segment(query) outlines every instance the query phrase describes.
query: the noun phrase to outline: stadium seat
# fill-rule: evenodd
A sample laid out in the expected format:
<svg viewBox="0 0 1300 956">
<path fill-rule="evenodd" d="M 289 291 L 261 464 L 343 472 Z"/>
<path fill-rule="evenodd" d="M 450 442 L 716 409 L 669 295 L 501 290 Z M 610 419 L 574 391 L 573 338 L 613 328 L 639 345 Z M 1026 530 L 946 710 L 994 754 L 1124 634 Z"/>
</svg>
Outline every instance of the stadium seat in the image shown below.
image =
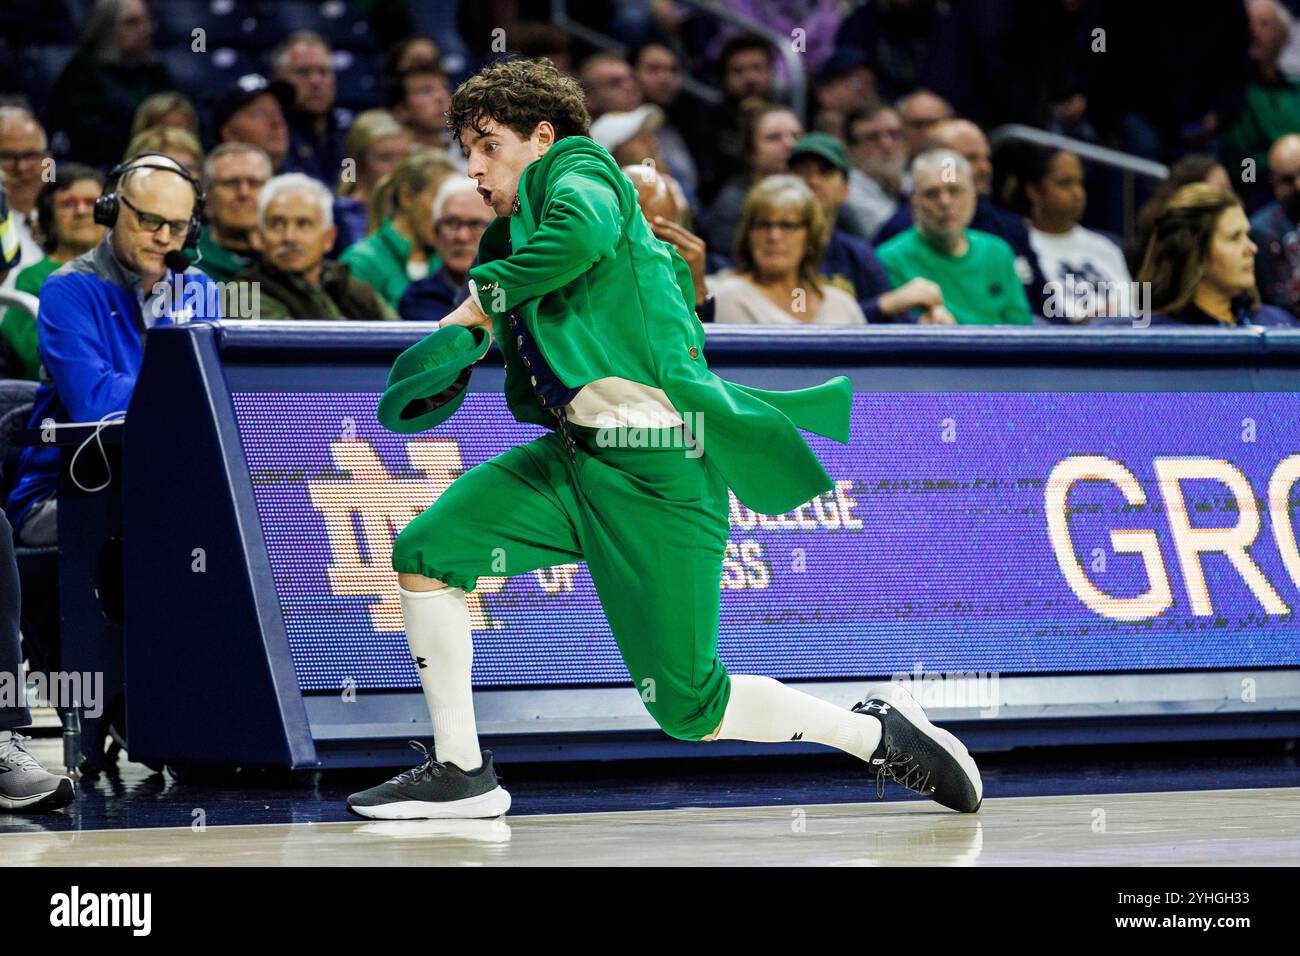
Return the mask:
<svg viewBox="0 0 1300 956">
<path fill-rule="evenodd" d="M 158 48 L 171 47 L 190 48 L 194 38 L 193 31 L 198 28 L 204 29 L 207 50 L 232 46 L 244 49 L 262 49 L 272 44 L 278 34 L 266 29 L 266 22 L 259 4 L 250 0 L 166 0 L 154 5 L 156 25 L 155 44 Z"/>
<path fill-rule="evenodd" d="M 217 48 L 204 55 L 194 54 L 187 48 L 163 50 L 160 55 L 170 70 L 178 89 L 190 96 L 200 109 L 211 105 L 221 93 L 243 75 L 254 72 L 262 72 L 264 68 L 262 58 L 245 51 L 228 48 Z"/>
<path fill-rule="evenodd" d="M 382 67 L 382 58 L 374 55 L 358 54 L 342 49 L 336 49 L 332 55 L 336 78 L 336 102 L 339 107 L 355 111 L 383 106 Z"/>
<path fill-rule="evenodd" d="M 266 8 L 271 34 L 279 40 L 298 30 L 310 30 L 320 34 L 336 49 L 371 52 L 377 49 L 377 43 L 371 31 L 366 16 L 342 0 L 326 0 L 322 2 L 302 2 L 291 0 Z"/>
</svg>

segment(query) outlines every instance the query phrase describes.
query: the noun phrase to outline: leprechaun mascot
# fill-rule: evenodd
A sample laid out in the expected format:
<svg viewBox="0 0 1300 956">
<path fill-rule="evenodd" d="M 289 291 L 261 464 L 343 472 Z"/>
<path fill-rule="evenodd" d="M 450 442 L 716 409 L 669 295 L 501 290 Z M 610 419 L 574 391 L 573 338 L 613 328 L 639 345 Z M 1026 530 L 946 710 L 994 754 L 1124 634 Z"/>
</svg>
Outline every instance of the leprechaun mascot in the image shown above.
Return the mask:
<svg viewBox="0 0 1300 956">
<path fill-rule="evenodd" d="M 504 359 L 506 400 L 515 419 L 545 426 L 548 433 L 468 470 L 397 537 L 392 554 L 407 635 L 431 714 L 435 749 L 419 766 L 347 800 L 354 813 L 379 819 L 492 817 L 507 812 L 511 798 L 498 783 L 490 752 L 479 749 L 471 692 L 471 628 L 465 595 L 504 552 L 510 575 L 584 560 L 628 670 L 638 687 L 654 685 L 645 706 L 666 734 L 685 740 L 813 741 L 852 753 L 873 766 L 880 794 L 886 776 L 955 810 L 975 812 L 983 796 L 978 770 L 963 744 L 930 721 L 903 687 L 885 684 L 849 710 L 763 677 L 729 674 L 717 653 L 722 561 L 729 535 L 729 487 L 747 507 L 764 514 L 787 513 L 833 486 L 799 429 L 848 442 L 852 390 L 844 376 L 798 391 L 766 391 L 726 381 L 709 371 L 689 268 L 676 251 L 653 235 L 638 206 L 634 188 L 610 155 L 587 136 L 589 120 L 579 86 L 544 59 L 498 61 L 458 88 L 447 123 L 468 156 L 468 171 L 497 217 L 483 235 L 467 298 L 432 335 L 398 357 L 379 408 L 379 420 L 396 432 L 419 432 L 444 420 L 462 401 L 470 368 L 494 339 Z"/>
</svg>

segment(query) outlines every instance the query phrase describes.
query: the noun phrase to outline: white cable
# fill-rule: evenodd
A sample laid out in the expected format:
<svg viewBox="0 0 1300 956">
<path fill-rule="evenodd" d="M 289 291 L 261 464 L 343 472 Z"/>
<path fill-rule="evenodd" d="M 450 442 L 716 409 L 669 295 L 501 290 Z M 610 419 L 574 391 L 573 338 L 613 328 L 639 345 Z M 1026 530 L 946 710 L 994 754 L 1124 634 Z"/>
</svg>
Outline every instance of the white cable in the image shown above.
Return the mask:
<svg viewBox="0 0 1300 956">
<path fill-rule="evenodd" d="M 87 494 L 99 492 L 108 487 L 112 481 L 111 469 L 101 435 L 103 428 L 107 425 L 116 423 L 124 420 L 126 413 L 123 409 L 109 413 L 102 417 L 96 425 L 95 431 L 82 442 L 73 454 L 68 467 L 69 477 L 79 490 Z M 75 468 L 78 457 L 92 441 L 97 444 L 108 476 L 103 483 L 96 487 L 90 488 L 82 485 L 75 476 Z"/>
</svg>

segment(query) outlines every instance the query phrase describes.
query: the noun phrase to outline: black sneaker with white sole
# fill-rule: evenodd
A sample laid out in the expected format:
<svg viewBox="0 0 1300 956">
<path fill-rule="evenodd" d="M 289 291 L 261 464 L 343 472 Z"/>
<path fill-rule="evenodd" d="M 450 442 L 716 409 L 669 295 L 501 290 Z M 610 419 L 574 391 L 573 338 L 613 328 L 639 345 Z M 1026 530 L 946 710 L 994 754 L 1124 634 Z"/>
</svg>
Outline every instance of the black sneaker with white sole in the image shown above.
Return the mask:
<svg viewBox="0 0 1300 956">
<path fill-rule="evenodd" d="M 873 689 L 864 701 L 855 705 L 852 711 L 878 717 L 882 726 L 881 740 L 869 763 L 877 769 L 877 796 L 884 799 L 884 778 L 889 777 L 909 790 L 930 798 L 948 808 L 962 812 L 977 812 L 982 802 L 982 783 L 977 766 L 964 745 L 951 733 L 930 723 L 923 709 L 907 689 L 896 683 Z"/>
<path fill-rule="evenodd" d="M 482 751 L 482 766 L 468 773 L 452 763 L 441 763 L 419 742 L 411 741 L 410 745 L 424 757 L 422 764 L 372 788 L 349 796 L 346 804 L 352 812 L 367 818 L 383 820 L 427 819 L 476 819 L 497 817 L 507 812 L 511 802 L 510 794 L 499 786 L 491 751 Z"/>
<path fill-rule="evenodd" d="M 23 744 L 28 739 L 12 731 L 0 731 L 0 809 L 30 811 L 56 810 L 67 806 L 75 800 L 75 790 L 70 777 L 48 773 Z"/>
</svg>

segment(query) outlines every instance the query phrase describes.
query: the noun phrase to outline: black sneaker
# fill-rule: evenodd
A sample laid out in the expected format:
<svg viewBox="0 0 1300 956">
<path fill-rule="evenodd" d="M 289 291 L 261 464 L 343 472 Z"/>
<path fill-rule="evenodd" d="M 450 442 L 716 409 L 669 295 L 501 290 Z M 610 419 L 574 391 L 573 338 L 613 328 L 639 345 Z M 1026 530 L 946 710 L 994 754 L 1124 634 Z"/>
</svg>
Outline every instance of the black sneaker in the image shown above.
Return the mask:
<svg viewBox="0 0 1300 956">
<path fill-rule="evenodd" d="M 853 706 L 853 711 L 877 717 L 882 723 L 882 739 L 870 762 L 877 770 L 877 795 L 884 799 L 884 779 L 888 776 L 906 788 L 927 797 L 951 809 L 963 812 L 977 812 L 982 802 L 982 783 L 977 766 L 964 745 L 952 734 L 931 724 L 921 706 L 905 688 L 895 683 L 873 689 L 866 700 Z"/>
<path fill-rule="evenodd" d="M 411 741 L 409 745 L 425 758 L 420 765 L 396 776 L 381 785 L 349 796 L 346 804 L 350 810 L 363 817 L 386 820 L 423 819 L 475 819 L 496 817 L 506 813 L 512 803 L 508 792 L 498 785 L 490 751 L 482 751 L 482 766 L 474 771 L 465 772 L 452 763 L 441 763 L 419 742 Z"/>
</svg>

